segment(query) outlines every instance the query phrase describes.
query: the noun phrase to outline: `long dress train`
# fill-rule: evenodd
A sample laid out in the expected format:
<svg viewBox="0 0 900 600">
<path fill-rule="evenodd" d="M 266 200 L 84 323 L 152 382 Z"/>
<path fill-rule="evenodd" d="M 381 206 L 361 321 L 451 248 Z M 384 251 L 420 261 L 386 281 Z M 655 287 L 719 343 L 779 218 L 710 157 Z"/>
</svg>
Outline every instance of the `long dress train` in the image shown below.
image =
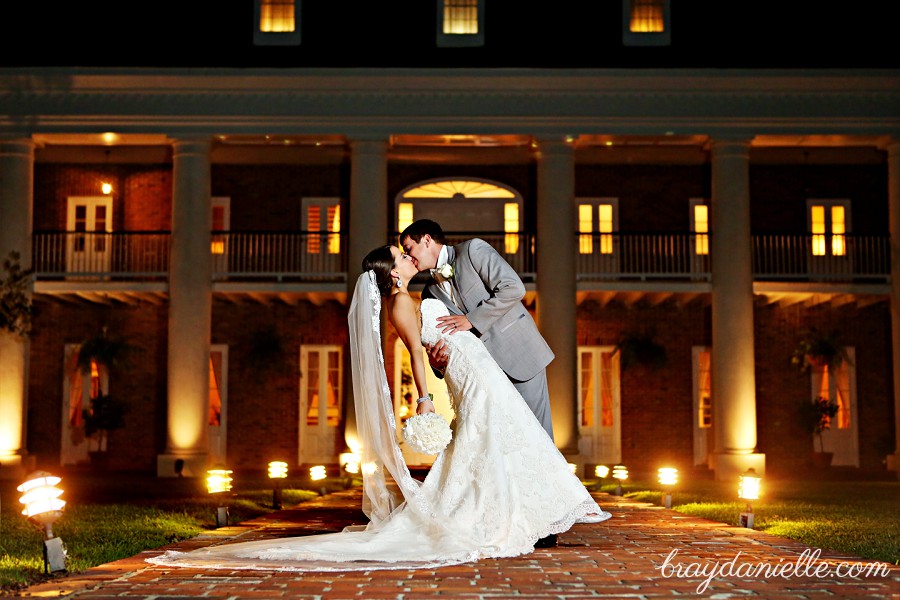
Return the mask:
<svg viewBox="0 0 900 600">
<path fill-rule="evenodd" d="M 340 533 L 220 545 L 186 553 L 170 552 L 147 561 L 162 565 L 254 569 L 337 571 L 437 567 L 488 558 L 517 556 L 531 552 L 537 539 L 565 531 L 585 515 L 595 515 L 594 522 L 612 516 L 602 511 L 575 475 L 523 399 L 477 337 L 470 332 L 443 334 L 436 328 L 436 318 L 449 312 L 439 300 L 425 299 L 421 305 L 423 344 L 434 343 L 440 338 L 450 346 L 450 358 L 445 375 L 455 416 L 452 424 L 453 440 L 435 461 L 423 483 L 386 517 L 364 530 L 346 530 Z"/>
</svg>

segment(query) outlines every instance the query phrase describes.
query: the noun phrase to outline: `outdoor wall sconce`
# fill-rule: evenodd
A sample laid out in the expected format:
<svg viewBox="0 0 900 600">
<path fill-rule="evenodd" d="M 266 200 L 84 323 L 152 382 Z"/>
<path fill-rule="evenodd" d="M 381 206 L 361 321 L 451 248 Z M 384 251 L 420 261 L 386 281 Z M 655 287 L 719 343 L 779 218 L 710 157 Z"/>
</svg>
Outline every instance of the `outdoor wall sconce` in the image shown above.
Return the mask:
<svg viewBox="0 0 900 600">
<path fill-rule="evenodd" d="M 282 495 L 282 489 L 283 479 L 287 478 L 288 468 L 287 463 L 282 461 L 273 461 L 268 463 L 268 477 L 272 480 L 273 488 L 273 495 L 272 508 L 276 510 L 283 508 Z"/>
<path fill-rule="evenodd" d="M 752 467 L 740 476 L 738 491 L 738 497 L 747 501 L 746 510 L 740 514 L 740 526 L 752 529 L 754 528 L 754 514 L 750 500 L 758 500 L 760 496 L 761 486 L 761 478 Z"/>
<path fill-rule="evenodd" d="M 663 501 L 666 509 L 672 509 L 672 497 L 670 488 L 677 484 L 678 480 L 678 472 L 677 468 L 667 467 L 662 467 L 658 469 L 658 483 L 665 488 L 663 496 Z"/>
<path fill-rule="evenodd" d="M 42 471 L 36 471 L 30 475 L 26 481 L 17 487 L 17 491 L 23 493 L 19 501 L 26 506 L 22 514 L 42 529 L 43 537 L 43 556 L 45 573 L 66 571 L 66 550 L 61 538 L 55 536 L 52 530 L 52 524 L 61 517 L 66 502 L 58 497 L 63 494 L 63 490 L 55 486 L 61 482 L 61 478 Z"/>
<path fill-rule="evenodd" d="M 627 468 L 623 465 L 615 465 L 612 470 L 612 476 L 617 482 L 617 486 L 612 495 L 621 496 L 623 495 L 622 482 L 628 479 L 628 472 Z"/>
<path fill-rule="evenodd" d="M 220 494 L 232 490 L 232 471 L 224 469 L 212 469 L 207 471 L 207 489 L 210 494 Z M 216 527 L 228 526 L 228 507 L 223 505 L 217 506 L 216 517 Z"/>
</svg>

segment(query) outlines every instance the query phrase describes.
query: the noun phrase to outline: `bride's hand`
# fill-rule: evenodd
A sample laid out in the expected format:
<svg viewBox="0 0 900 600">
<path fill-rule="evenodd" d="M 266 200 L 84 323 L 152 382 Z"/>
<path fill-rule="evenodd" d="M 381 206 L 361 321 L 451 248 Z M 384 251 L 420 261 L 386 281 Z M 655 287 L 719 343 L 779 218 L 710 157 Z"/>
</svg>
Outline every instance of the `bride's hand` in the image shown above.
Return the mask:
<svg viewBox="0 0 900 600">
<path fill-rule="evenodd" d="M 436 344 L 426 346 L 430 365 L 435 369 L 436 369 L 443 373 L 446 369 L 449 359 L 449 349 L 445 344 L 443 340 L 439 340 Z"/>
<path fill-rule="evenodd" d="M 426 400 L 419 403 L 417 407 L 416 414 L 419 415 L 436 412 L 432 400 Z"/>
</svg>

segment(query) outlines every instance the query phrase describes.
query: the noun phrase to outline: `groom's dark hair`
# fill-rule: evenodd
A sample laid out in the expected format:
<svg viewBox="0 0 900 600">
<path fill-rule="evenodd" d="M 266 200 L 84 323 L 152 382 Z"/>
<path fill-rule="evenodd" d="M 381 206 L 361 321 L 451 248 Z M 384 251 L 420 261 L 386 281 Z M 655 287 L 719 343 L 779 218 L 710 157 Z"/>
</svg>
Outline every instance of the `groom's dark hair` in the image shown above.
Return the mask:
<svg viewBox="0 0 900 600">
<path fill-rule="evenodd" d="M 446 246 L 446 241 L 443 230 L 437 222 L 427 219 L 419 219 L 408 226 L 400 233 L 398 241 L 402 244 L 403 240 L 409 237 L 417 243 L 419 243 L 424 235 L 428 235 L 435 241 Z"/>
</svg>

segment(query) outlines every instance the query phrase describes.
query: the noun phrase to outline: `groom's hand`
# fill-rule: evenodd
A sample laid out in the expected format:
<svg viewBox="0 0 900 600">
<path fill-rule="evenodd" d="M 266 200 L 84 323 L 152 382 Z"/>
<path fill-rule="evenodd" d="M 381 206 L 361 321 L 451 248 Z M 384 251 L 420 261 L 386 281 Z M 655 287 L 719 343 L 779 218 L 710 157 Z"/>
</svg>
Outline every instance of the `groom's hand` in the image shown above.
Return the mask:
<svg viewBox="0 0 900 600">
<path fill-rule="evenodd" d="M 427 351 L 431 367 L 443 373 L 447 366 L 449 359 L 449 348 L 444 344 L 443 340 L 440 340 L 435 344 L 427 346 Z"/>
<path fill-rule="evenodd" d="M 445 316 L 437 317 L 437 327 L 444 333 L 448 333 L 451 335 L 460 331 L 466 331 L 471 330 L 473 326 L 465 315 L 449 315 Z"/>
</svg>

